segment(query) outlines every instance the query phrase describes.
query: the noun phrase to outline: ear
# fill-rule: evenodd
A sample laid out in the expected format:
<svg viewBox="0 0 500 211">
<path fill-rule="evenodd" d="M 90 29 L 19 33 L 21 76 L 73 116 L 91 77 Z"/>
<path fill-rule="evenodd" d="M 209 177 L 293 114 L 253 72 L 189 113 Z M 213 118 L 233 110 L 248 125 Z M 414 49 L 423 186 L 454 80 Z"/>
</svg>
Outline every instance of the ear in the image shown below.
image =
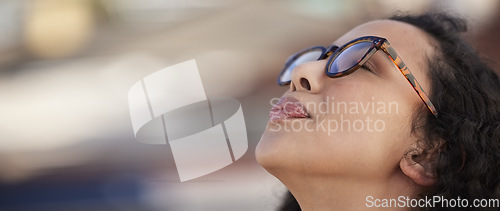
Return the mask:
<svg viewBox="0 0 500 211">
<path fill-rule="evenodd" d="M 433 173 L 434 171 L 433 166 L 433 160 L 430 156 L 426 156 L 422 159 L 423 153 L 422 155 L 423 150 L 419 149 L 415 149 L 406 153 L 403 157 L 400 162 L 400 167 L 403 173 L 413 180 L 417 184 L 423 186 L 431 186 L 435 184 L 437 180 L 437 176 Z"/>
</svg>

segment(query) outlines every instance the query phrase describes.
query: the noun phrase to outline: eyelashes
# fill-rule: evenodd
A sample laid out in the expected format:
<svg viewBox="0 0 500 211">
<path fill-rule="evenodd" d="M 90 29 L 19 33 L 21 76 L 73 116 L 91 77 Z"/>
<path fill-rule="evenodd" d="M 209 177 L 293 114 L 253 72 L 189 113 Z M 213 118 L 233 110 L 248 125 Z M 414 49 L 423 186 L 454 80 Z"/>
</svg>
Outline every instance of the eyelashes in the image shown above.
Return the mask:
<svg viewBox="0 0 500 211">
<path fill-rule="evenodd" d="M 380 76 L 379 72 L 377 72 L 375 68 L 374 69 L 373 65 L 368 64 L 368 62 L 364 64 L 360 67 L 376 75 Z"/>
<path fill-rule="evenodd" d="M 365 64 L 360 67 L 368 71 L 373 72 L 375 72 Z"/>
</svg>

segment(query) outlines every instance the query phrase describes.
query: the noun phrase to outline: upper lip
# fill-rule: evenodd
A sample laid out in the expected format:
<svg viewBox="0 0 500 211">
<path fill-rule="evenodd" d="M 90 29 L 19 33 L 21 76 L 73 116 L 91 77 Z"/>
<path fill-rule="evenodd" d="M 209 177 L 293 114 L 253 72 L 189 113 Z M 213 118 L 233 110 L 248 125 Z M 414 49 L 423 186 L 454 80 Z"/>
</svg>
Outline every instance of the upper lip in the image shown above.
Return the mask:
<svg viewBox="0 0 500 211">
<path fill-rule="evenodd" d="M 285 116 L 287 118 L 309 118 L 310 116 L 307 111 L 306 107 L 297 99 L 293 97 L 289 96 L 286 96 L 281 98 L 278 103 L 273 106 L 271 110 L 271 115 L 275 114 L 276 115 L 280 114 Z"/>
</svg>

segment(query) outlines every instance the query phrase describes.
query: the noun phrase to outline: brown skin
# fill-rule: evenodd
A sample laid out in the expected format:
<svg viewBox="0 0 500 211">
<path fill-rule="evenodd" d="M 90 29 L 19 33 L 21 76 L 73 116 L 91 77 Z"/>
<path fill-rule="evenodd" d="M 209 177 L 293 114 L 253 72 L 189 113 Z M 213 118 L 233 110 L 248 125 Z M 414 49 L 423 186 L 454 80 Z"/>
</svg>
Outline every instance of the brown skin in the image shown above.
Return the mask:
<svg viewBox="0 0 500 211">
<path fill-rule="evenodd" d="M 257 147 L 256 152 L 257 161 L 268 171 L 282 181 L 297 199 L 303 210 L 350 210 L 373 209 L 366 207 L 366 197 L 395 199 L 399 196 L 414 197 L 423 186 L 432 185 L 436 179 L 420 165 L 416 164 L 405 154 L 414 147 L 418 137 L 410 132 L 414 113 L 423 103 L 405 78 L 383 52 L 379 51 L 366 64 L 372 72 L 362 68 L 347 76 L 339 78 L 330 78 L 325 75 L 324 71 L 327 60 L 314 61 L 297 66 L 292 73 L 292 81 L 289 90 L 283 95 L 295 97 L 306 106 L 311 119 L 289 119 L 276 122 L 270 122 Z M 386 38 L 406 63 L 426 92 L 430 95 L 429 80 L 425 75 L 427 68 L 427 57 L 433 53 L 430 38 L 420 29 L 405 23 L 388 20 L 379 20 L 360 25 L 336 40 L 333 44 L 340 46 L 354 39 L 364 36 L 377 36 Z M 335 102 L 343 102 L 356 104 L 373 102 L 387 105 L 391 102 L 397 102 L 397 112 L 380 114 L 376 112 L 354 113 L 319 112 L 314 106 L 333 98 Z M 316 130 L 316 123 L 329 120 L 341 123 L 341 119 L 350 121 L 370 119 L 384 122 L 385 128 L 379 132 L 366 130 L 356 131 L 338 130 L 328 135 L 328 131 Z M 309 120 L 309 132 L 304 127 L 297 130 L 276 130 L 277 126 L 290 128 L 294 121 L 302 121 L 302 126 Z M 306 87 L 305 79 L 309 83 L 310 89 Z"/>
</svg>

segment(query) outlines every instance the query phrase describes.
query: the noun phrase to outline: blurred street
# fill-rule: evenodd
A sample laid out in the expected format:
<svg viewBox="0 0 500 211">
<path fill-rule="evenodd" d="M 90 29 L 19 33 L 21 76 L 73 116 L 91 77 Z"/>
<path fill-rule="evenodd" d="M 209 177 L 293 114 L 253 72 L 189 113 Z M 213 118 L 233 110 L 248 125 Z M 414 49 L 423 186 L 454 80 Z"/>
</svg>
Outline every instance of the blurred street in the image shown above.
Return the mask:
<svg viewBox="0 0 500 211">
<path fill-rule="evenodd" d="M 286 188 L 255 162 L 254 150 L 267 123 L 271 99 L 280 96 L 287 89 L 276 85 L 275 78 L 288 57 L 299 50 L 314 45 L 327 45 L 352 28 L 366 21 L 387 17 L 399 11 L 416 13 L 434 10 L 446 10 L 470 20 L 469 40 L 494 63 L 500 59 L 498 45 L 500 4 L 494 0 L 432 0 L 414 1 L 381 0 L 329 1 L 325 0 L 301 1 L 296 0 L 258 1 L 232 0 L 165 0 L 0 0 L 0 210 L 267 210 L 274 210 L 279 204 Z M 214 173 L 183 183 L 166 179 L 175 169 L 175 164 L 165 156 L 166 146 L 144 144 L 136 141 L 132 128 L 127 98 L 128 91 L 133 84 L 153 72 L 190 59 L 196 59 L 207 97 L 233 97 L 241 102 L 248 132 L 248 152 L 233 164 Z"/>
</svg>

